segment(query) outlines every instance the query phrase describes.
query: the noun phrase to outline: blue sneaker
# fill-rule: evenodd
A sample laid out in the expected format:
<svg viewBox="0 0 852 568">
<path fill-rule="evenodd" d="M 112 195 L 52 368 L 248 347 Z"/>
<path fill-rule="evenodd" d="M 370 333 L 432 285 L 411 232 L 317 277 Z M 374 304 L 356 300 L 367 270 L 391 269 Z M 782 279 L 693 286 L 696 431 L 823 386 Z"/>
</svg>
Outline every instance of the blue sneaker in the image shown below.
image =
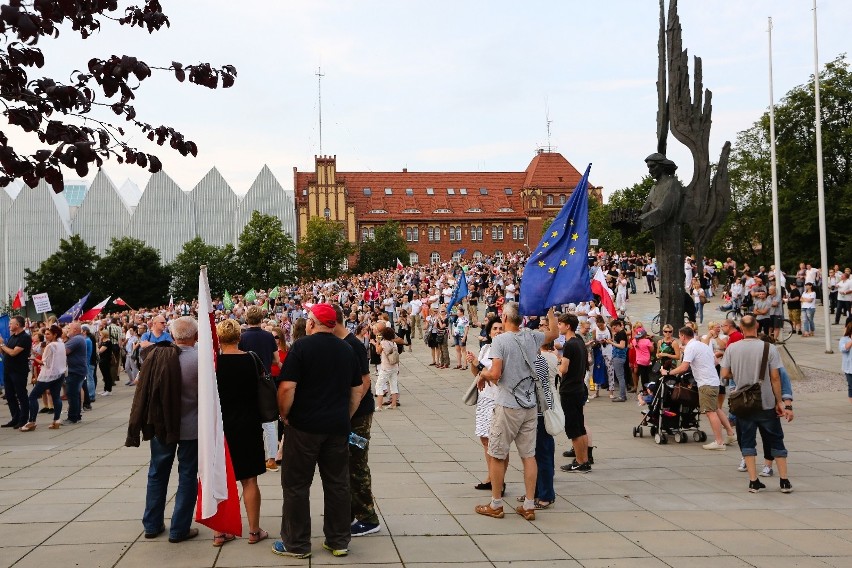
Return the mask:
<svg viewBox="0 0 852 568">
<path fill-rule="evenodd" d="M 323 548 L 328 551 L 332 553 L 333 556 L 338 557 L 344 557 L 348 555 L 348 549 L 334 549 L 324 542 L 323 544 Z"/>
<path fill-rule="evenodd" d="M 277 555 L 291 557 L 301 559 L 309 558 L 311 556 L 311 552 L 300 553 L 288 551 L 285 547 L 284 543 L 280 540 L 275 540 L 272 546 L 272 552 Z"/>
<path fill-rule="evenodd" d="M 354 537 L 359 536 L 363 536 L 379 532 L 381 528 L 380 524 L 368 523 L 361 521 L 357 521 L 352 524 L 351 529 L 351 535 Z"/>
</svg>

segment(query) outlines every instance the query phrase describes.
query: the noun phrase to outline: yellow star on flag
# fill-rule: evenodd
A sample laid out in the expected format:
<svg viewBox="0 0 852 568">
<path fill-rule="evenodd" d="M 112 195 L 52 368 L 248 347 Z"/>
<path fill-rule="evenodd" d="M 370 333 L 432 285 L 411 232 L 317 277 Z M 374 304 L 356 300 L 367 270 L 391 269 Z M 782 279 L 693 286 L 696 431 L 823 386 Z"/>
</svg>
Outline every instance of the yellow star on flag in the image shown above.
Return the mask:
<svg viewBox="0 0 852 568">
<path fill-rule="evenodd" d="M 574 255 L 576 253 L 576 249 L 572 247 L 569 251 L 570 256 L 571 255 Z"/>
<path fill-rule="evenodd" d="M 549 246 L 549 242 L 545 242 L 542 244 L 542 248 L 547 248 Z"/>
<path fill-rule="evenodd" d="M 557 231 L 553 231 L 551 234 L 552 237 L 556 237 L 558 236 L 558 232 Z"/>
<path fill-rule="evenodd" d="M 548 270 L 548 272 L 552 274 L 555 273 L 556 270 L 555 267 L 550 267 Z"/>
<path fill-rule="evenodd" d="M 578 233 L 574 233 L 571 238 L 576 241 L 579 237 Z"/>
<path fill-rule="evenodd" d="M 561 266 L 563 267 L 567 265 L 567 261 L 563 259 L 560 263 L 560 267 Z"/>
<path fill-rule="evenodd" d="M 538 263 L 539 267 L 543 267 L 547 264 L 543 261 L 539 261 Z"/>
</svg>

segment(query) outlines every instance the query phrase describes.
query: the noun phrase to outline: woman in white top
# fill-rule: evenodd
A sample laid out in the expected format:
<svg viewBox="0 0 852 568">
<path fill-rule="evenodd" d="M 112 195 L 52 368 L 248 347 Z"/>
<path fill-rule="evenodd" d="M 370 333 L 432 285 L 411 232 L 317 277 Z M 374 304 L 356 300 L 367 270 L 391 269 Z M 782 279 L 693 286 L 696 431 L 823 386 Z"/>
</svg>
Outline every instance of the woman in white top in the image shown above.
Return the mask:
<svg viewBox="0 0 852 568">
<path fill-rule="evenodd" d="M 385 394 L 390 393 L 390 409 L 396 409 L 398 402 L 398 394 L 399 356 L 396 344 L 393 340 L 396 335 L 391 327 L 384 327 L 380 335 L 374 341 L 376 351 L 381 357 L 378 379 L 375 387 L 376 405 L 376 411 L 381 411 L 383 406 L 383 398 Z"/>
<path fill-rule="evenodd" d="M 29 396 L 29 422 L 21 427 L 19 431 L 26 432 L 36 429 L 36 418 L 38 414 L 40 397 L 45 391 L 49 391 L 54 405 L 54 420 L 49 429 L 58 429 L 61 424 L 60 419 L 62 408 L 61 388 L 67 369 L 65 346 L 61 340 L 62 332 L 58 325 L 54 324 L 45 331 L 45 340 L 47 344 L 44 348 L 42 356 L 42 367 L 37 379 L 33 379 L 34 387 Z"/>
<path fill-rule="evenodd" d="M 803 323 L 803 330 L 802 337 L 813 336 L 815 331 L 814 318 L 816 307 L 816 294 L 814 290 L 814 285 L 810 282 L 806 282 L 805 286 L 805 290 L 802 294 L 801 299 L 801 307 Z"/>
<path fill-rule="evenodd" d="M 485 451 L 486 465 L 492 459 L 488 454 L 489 432 L 494 411 L 496 392 L 500 387 L 495 384 L 486 382 L 484 389 L 479 392 L 476 406 L 475 433 L 480 439 Z M 503 332 L 502 322 L 494 317 L 488 319 L 485 328 L 487 341 L 481 348 L 478 355 L 474 356 L 471 351 L 467 351 L 466 357 L 472 373 L 476 377 L 484 369 L 490 369 L 492 364 L 490 353 L 492 340 Z M 486 480 L 476 485 L 474 489 L 491 491 L 491 479 L 486 477 Z M 503 463 L 508 468 L 508 458 Z"/>
<path fill-rule="evenodd" d="M 623 274 L 618 277 L 617 282 L 615 305 L 616 309 L 619 314 L 624 314 L 626 310 L 626 305 L 628 297 L 628 287 L 629 283 L 627 278 Z"/>
</svg>

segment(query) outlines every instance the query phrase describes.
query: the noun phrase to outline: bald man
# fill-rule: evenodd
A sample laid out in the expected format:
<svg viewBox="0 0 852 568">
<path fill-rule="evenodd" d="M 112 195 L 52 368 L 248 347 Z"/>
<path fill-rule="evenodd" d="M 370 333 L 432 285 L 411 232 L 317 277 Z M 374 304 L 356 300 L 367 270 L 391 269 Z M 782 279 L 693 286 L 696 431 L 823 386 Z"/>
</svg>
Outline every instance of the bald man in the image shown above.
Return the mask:
<svg viewBox="0 0 852 568">
<path fill-rule="evenodd" d="M 66 423 L 77 424 L 82 420 L 81 407 L 81 388 L 87 377 L 88 366 L 86 340 L 82 334 L 81 325 L 77 322 L 73 322 L 66 327 L 66 334 L 68 338 L 65 345 L 68 371 L 66 382 L 66 391 L 68 406 L 68 414 Z"/>
</svg>

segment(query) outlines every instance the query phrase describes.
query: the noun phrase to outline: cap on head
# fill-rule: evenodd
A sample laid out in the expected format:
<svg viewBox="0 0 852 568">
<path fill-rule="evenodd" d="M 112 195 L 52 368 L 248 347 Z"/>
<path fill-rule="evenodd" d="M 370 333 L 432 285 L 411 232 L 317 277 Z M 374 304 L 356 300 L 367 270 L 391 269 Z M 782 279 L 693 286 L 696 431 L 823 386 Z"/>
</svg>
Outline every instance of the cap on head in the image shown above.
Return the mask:
<svg viewBox="0 0 852 568">
<path fill-rule="evenodd" d="M 310 309 L 310 311 L 317 320 L 324 326 L 330 328 L 334 328 L 336 324 L 336 314 L 334 309 L 329 303 L 319 303 L 313 305 Z"/>
</svg>

